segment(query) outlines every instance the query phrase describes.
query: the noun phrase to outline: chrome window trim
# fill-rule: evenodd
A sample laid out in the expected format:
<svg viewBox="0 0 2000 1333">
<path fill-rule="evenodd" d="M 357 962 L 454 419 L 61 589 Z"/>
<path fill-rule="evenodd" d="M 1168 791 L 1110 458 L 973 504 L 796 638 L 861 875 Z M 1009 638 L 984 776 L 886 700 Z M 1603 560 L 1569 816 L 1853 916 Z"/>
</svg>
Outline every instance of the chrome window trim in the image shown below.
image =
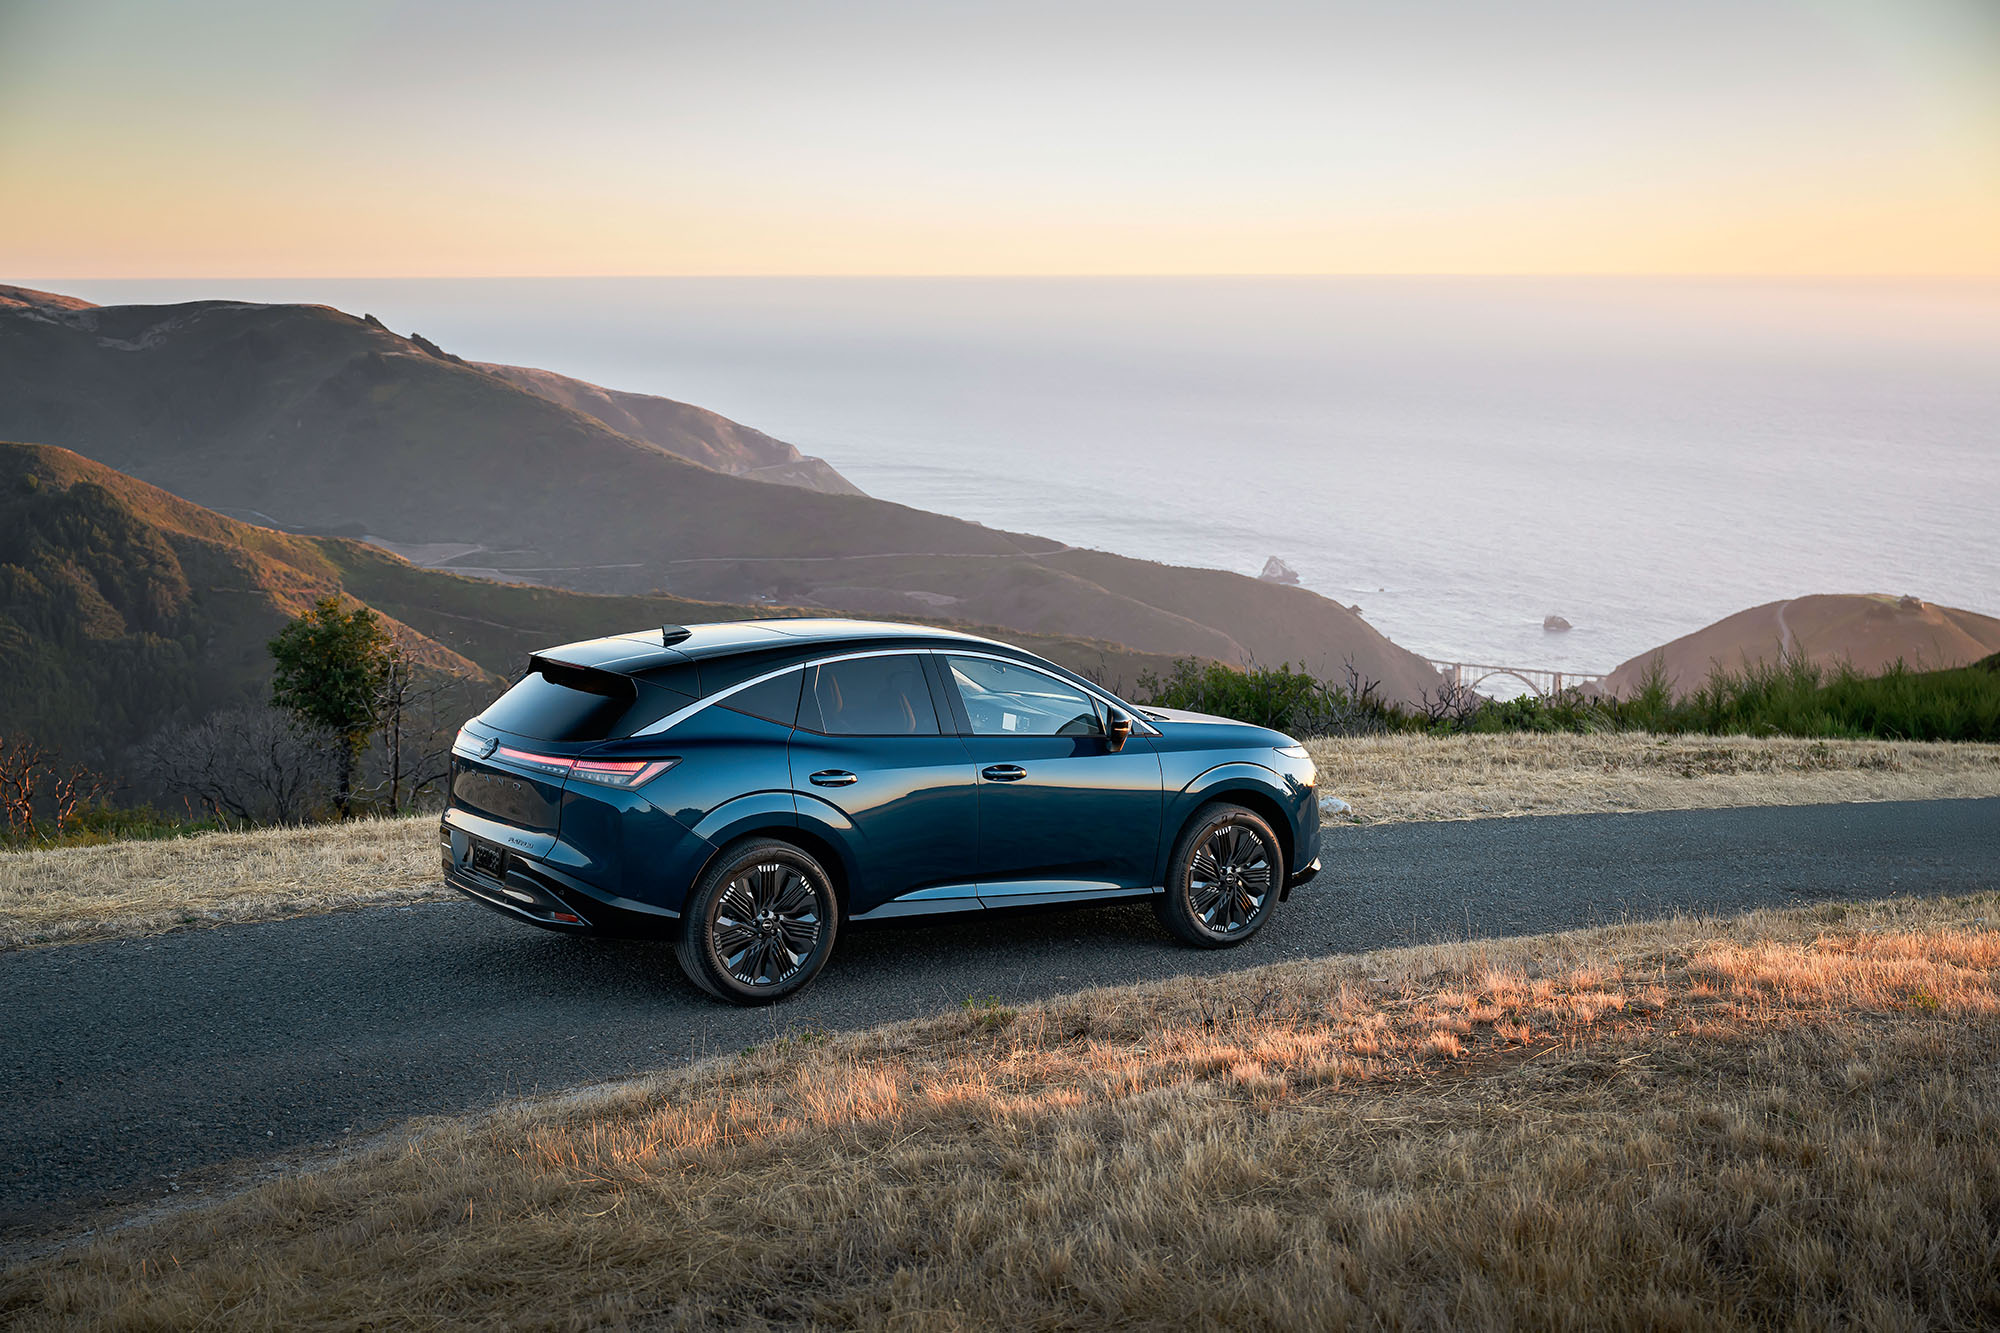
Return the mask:
<svg viewBox="0 0 2000 1333">
<path fill-rule="evenodd" d="M 722 702 L 737 693 L 794 670 L 803 670 L 821 665 L 864 658 L 932 653 L 942 656 L 954 655 L 983 658 L 1047 673 L 1037 663 L 1002 654 L 928 644 L 919 646 L 864 650 L 808 658 L 747 679 L 685 706 L 634 733 L 633 738 L 660 734 L 706 708 Z M 1134 735 L 1157 736 L 1163 734 L 1141 715 L 1136 707 L 1086 683 L 1056 676 L 1052 678 L 1079 689 L 1109 707 L 1114 707 L 1133 719 Z"/>
</svg>

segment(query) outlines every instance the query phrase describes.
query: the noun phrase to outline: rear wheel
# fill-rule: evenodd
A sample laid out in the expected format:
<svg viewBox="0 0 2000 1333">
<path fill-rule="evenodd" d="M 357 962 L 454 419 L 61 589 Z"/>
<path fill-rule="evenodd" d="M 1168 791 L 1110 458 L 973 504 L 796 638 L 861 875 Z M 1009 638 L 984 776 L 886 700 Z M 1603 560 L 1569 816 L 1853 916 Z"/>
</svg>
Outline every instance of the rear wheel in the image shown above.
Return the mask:
<svg viewBox="0 0 2000 1333">
<path fill-rule="evenodd" d="M 773 839 L 760 839 L 726 851 L 703 875 L 687 898 L 676 952 L 682 968 L 695 983 L 713 996 L 741 1005 L 770 1003 L 802 989 L 822 968 L 834 943 L 838 914 L 829 876 L 817 860 L 797 846 Z"/>
<path fill-rule="evenodd" d="M 1178 838 L 1170 861 L 1165 894 L 1155 900 L 1156 912 L 1170 931 L 1189 944 L 1209 948 L 1231 947 L 1248 939 L 1266 922 L 1276 901 L 1284 873 L 1282 846 L 1266 821 L 1249 808 L 1218 801 L 1199 809 Z"/>
</svg>

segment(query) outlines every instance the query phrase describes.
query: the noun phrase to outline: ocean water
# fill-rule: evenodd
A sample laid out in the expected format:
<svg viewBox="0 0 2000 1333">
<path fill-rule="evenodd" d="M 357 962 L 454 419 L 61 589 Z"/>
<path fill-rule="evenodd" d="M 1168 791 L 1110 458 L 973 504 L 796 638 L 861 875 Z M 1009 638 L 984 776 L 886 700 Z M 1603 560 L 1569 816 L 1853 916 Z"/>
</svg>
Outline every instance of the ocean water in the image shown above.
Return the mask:
<svg viewBox="0 0 2000 1333">
<path fill-rule="evenodd" d="M 872 495 L 1128 555 L 1256 573 L 1271 554 L 1406 646 L 1438 658 L 1595 672 L 1748 605 L 1815 592 L 1887 591 L 2000 615 L 2000 282 L 1438 278 L 957 279 L 575 279 L 48 282 L 98 302 L 198 299 L 311 300 L 373 315 L 470 358 L 541 366 L 617 388 L 662 394 L 709 407 L 824 456 Z M 1550 613 L 1573 622 L 1567 634 L 1541 628 Z"/>
</svg>

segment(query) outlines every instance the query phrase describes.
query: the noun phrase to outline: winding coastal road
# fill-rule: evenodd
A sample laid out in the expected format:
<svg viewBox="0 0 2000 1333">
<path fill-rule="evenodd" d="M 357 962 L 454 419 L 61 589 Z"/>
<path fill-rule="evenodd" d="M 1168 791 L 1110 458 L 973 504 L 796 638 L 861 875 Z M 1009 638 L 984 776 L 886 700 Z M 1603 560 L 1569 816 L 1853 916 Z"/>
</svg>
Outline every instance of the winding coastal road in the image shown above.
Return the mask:
<svg viewBox="0 0 2000 1333">
<path fill-rule="evenodd" d="M 100 1203 L 152 1199 L 197 1184 L 206 1169 L 369 1133 L 410 1115 L 443 1113 L 649 1070 L 807 1027 L 856 1028 L 952 1008 L 973 996 L 1014 1002 L 1093 986 L 1444 939 L 1532 933 L 1667 914 L 2000 888 L 2000 799 L 1427 823 L 1327 830 L 1326 875 L 1296 893 L 1255 941 L 1237 950 L 1204 953 L 1175 946 L 1143 907 L 1122 906 L 1007 919 L 884 925 L 845 933 L 826 974 L 795 1000 L 770 1010 L 733 1010 L 697 994 L 663 946 L 567 938 L 536 931 L 464 902 L 372 909 L 280 922 L 183 931 L 144 940 L 30 949 L 0 956 L 0 1230 L 19 1238 L 52 1229 Z"/>
</svg>

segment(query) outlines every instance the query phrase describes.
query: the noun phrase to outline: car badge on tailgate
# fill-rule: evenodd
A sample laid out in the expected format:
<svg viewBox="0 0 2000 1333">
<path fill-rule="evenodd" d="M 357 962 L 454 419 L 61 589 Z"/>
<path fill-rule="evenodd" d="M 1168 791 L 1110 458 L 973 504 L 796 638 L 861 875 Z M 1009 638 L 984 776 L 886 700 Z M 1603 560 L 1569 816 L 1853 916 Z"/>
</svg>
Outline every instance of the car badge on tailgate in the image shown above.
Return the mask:
<svg viewBox="0 0 2000 1333">
<path fill-rule="evenodd" d="M 483 760 L 490 757 L 498 747 L 498 738 L 488 737 L 482 742 L 478 757 Z"/>
</svg>

